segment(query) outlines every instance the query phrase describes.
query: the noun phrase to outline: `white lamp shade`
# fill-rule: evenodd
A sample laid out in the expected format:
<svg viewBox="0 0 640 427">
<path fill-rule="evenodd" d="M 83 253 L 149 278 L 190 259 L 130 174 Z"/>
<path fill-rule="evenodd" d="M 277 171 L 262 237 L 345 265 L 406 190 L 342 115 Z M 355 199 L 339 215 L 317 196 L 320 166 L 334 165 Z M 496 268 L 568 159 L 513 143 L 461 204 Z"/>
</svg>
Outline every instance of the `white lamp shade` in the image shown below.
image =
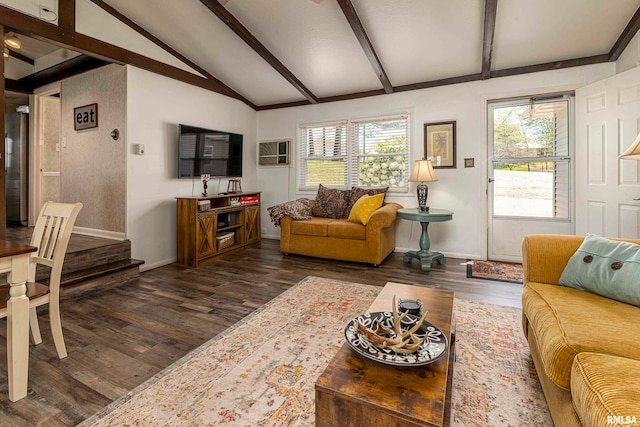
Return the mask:
<svg viewBox="0 0 640 427">
<path fill-rule="evenodd" d="M 431 160 L 416 160 L 413 169 L 409 179 L 410 182 L 428 182 L 437 181 L 438 179 L 435 174 L 432 164 Z"/>
<path fill-rule="evenodd" d="M 623 153 L 619 156 L 619 158 L 626 159 L 633 159 L 640 160 L 640 134 L 639 134 L 629 148 Z"/>
</svg>

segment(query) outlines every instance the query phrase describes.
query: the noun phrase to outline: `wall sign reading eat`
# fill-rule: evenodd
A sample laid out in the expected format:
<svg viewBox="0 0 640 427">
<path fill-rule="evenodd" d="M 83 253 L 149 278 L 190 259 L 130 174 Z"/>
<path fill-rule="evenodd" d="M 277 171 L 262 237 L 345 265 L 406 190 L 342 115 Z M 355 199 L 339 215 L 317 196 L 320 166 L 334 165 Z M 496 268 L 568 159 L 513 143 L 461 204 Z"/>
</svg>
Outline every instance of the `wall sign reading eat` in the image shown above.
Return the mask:
<svg viewBox="0 0 640 427">
<path fill-rule="evenodd" d="M 74 128 L 76 131 L 85 129 L 94 128 L 98 127 L 98 103 L 91 104 L 74 108 Z"/>
</svg>

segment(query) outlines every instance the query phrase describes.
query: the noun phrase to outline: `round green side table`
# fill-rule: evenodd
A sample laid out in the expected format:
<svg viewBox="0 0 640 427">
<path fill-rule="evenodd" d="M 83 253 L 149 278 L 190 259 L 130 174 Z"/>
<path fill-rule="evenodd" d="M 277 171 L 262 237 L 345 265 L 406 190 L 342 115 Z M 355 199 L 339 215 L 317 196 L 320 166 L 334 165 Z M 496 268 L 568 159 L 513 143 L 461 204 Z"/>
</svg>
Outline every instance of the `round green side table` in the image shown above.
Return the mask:
<svg viewBox="0 0 640 427">
<path fill-rule="evenodd" d="M 398 217 L 402 219 L 420 222 L 422 227 L 422 233 L 420 239 L 420 250 L 406 252 L 403 258 L 404 263 L 410 263 L 414 257 L 421 261 L 421 269 L 424 271 L 430 271 L 432 262 L 435 260 L 439 265 L 446 265 L 446 258 L 442 253 L 430 251 L 430 241 L 428 233 L 428 227 L 431 222 L 442 222 L 452 220 L 453 212 L 447 210 L 431 208 L 428 212 L 422 212 L 417 208 L 404 208 L 397 211 Z"/>
</svg>

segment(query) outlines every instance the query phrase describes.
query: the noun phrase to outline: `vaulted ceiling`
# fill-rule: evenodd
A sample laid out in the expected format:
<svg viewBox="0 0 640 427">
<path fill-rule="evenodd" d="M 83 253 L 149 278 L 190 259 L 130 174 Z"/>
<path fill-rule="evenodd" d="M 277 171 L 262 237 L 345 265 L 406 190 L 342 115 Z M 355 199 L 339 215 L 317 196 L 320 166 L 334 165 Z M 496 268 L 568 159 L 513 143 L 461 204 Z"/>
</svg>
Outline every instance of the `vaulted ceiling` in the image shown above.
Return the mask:
<svg viewBox="0 0 640 427">
<path fill-rule="evenodd" d="M 59 0 L 50 8 L 56 20 L 42 18 L 42 10 L 32 12 L 0 6 L 0 21 L 4 29 L 78 52 L 65 59 L 87 69 L 109 62 L 127 63 L 191 83 L 241 100 L 257 110 L 333 101 L 596 63 L 615 61 L 640 28 L 640 0 L 245 0 Z M 32 77 L 47 70 L 27 71 L 9 81 L 6 87 L 36 87 L 42 80 Z M 17 0 L 0 0 L 0 4 L 13 7 Z"/>
</svg>

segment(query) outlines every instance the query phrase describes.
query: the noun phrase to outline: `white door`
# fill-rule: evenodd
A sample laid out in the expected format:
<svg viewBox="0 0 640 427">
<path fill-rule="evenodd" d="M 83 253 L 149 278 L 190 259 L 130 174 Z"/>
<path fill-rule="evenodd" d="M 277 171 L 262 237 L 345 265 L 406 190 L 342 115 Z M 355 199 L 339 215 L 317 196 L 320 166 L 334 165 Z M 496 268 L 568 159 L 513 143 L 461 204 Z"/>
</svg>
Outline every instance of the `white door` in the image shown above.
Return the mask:
<svg viewBox="0 0 640 427">
<path fill-rule="evenodd" d="M 60 135 L 60 97 L 55 95 L 59 92 L 59 87 L 48 92 L 38 94 L 33 97 L 32 113 L 33 119 L 32 125 L 34 130 L 32 150 L 30 150 L 30 169 L 29 180 L 30 184 L 29 205 L 29 224 L 33 225 L 42 206 L 46 201 L 54 201 L 59 202 L 61 198 L 60 182 L 61 178 Z"/>
<path fill-rule="evenodd" d="M 507 101 L 493 102 L 488 103 L 488 138 L 489 144 L 488 197 L 489 219 L 488 242 L 488 259 L 516 262 L 522 262 L 521 242 L 524 236 L 530 234 L 568 234 L 572 232 L 572 163 L 571 159 L 573 139 L 573 97 L 565 95 L 516 99 Z"/>
<path fill-rule="evenodd" d="M 577 182 L 576 203 L 577 208 L 576 225 L 576 233 L 582 235 L 588 232 L 610 237 L 640 238 L 640 163 L 636 160 L 617 159 L 619 155 L 629 147 L 640 131 L 640 66 L 625 72 L 582 88 L 576 91 L 576 178 Z"/>
</svg>

